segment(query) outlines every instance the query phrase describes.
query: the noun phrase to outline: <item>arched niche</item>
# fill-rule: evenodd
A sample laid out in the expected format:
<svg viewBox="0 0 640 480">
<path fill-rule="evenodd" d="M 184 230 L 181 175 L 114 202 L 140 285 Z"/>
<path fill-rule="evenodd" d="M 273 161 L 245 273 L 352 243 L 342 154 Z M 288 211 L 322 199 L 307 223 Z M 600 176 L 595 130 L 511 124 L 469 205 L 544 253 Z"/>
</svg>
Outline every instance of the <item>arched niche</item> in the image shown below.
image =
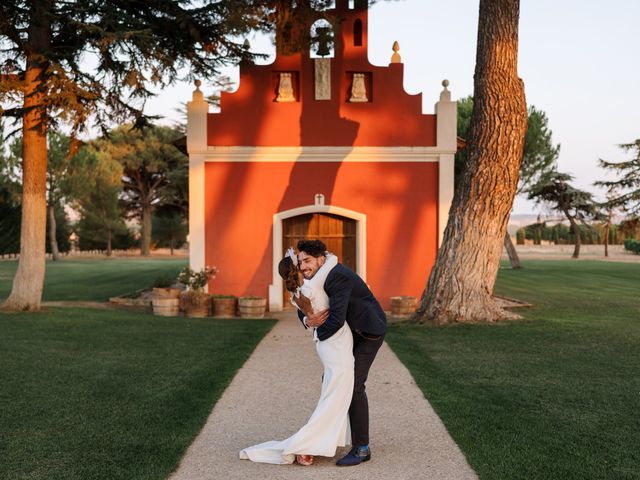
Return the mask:
<svg viewBox="0 0 640 480">
<path fill-rule="evenodd" d="M 326 19 L 320 19 L 312 24 L 310 34 L 312 40 L 311 44 L 310 53 L 310 58 L 333 58 L 335 55 L 334 41 L 335 42 L 334 28 Z"/>
<path fill-rule="evenodd" d="M 354 21 L 353 28 L 353 45 L 359 47 L 363 45 L 363 25 L 362 20 L 358 18 Z"/>
</svg>

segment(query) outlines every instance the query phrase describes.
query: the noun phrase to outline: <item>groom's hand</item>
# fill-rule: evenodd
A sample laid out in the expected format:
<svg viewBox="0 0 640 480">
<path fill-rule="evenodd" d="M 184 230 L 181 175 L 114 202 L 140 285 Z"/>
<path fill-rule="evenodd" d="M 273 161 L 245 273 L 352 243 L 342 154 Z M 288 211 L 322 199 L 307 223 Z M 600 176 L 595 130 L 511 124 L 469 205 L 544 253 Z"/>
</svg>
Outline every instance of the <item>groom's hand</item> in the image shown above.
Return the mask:
<svg viewBox="0 0 640 480">
<path fill-rule="evenodd" d="M 307 317 L 306 324 L 310 327 L 318 327 L 322 325 L 326 321 L 329 316 L 329 309 L 325 309 L 316 313 L 310 313 Z"/>
</svg>

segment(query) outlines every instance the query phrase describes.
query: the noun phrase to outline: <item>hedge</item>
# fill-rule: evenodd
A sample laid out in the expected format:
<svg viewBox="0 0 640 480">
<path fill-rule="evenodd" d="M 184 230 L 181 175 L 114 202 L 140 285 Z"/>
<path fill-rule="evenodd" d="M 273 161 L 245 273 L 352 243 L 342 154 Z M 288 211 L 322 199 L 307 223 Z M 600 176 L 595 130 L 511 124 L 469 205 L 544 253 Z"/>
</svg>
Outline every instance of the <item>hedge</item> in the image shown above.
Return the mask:
<svg viewBox="0 0 640 480">
<path fill-rule="evenodd" d="M 624 240 L 624 249 L 636 254 L 640 254 L 640 240 L 629 239 L 625 239 L 627 240 Z"/>
</svg>

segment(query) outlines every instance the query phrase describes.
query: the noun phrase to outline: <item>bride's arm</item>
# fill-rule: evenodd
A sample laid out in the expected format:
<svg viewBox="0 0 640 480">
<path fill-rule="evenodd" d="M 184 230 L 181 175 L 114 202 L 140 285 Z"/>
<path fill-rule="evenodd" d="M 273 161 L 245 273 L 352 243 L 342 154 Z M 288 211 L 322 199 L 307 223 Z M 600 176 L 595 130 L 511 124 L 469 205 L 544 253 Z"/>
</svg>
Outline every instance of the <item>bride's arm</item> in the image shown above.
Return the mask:
<svg viewBox="0 0 640 480">
<path fill-rule="evenodd" d="M 296 305 L 301 312 L 306 316 L 314 312 L 312 306 L 310 299 L 300 292 L 299 296 L 295 298 Z"/>
</svg>

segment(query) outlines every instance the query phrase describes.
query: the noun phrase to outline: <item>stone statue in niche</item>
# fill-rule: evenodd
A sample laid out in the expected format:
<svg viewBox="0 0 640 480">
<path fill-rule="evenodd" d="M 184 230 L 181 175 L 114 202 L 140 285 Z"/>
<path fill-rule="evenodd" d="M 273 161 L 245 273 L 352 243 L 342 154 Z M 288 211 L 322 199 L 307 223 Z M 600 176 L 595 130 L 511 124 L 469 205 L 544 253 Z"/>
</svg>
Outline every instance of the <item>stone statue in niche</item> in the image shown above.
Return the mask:
<svg viewBox="0 0 640 480">
<path fill-rule="evenodd" d="M 360 102 L 368 102 L 365 79 L 365 73 L 354 73 L 352 81 L 351 94 L 349 101 L 353 103 Z"/>
<path fill-rule="evenodd" d="M 288 72 L 281 72 L 279 75 L 278 91 L 277 92 L 276 102 L 295 102 L 296 100 L 294 94 L 292 82 L 292 73 Z"/>
</svg>

